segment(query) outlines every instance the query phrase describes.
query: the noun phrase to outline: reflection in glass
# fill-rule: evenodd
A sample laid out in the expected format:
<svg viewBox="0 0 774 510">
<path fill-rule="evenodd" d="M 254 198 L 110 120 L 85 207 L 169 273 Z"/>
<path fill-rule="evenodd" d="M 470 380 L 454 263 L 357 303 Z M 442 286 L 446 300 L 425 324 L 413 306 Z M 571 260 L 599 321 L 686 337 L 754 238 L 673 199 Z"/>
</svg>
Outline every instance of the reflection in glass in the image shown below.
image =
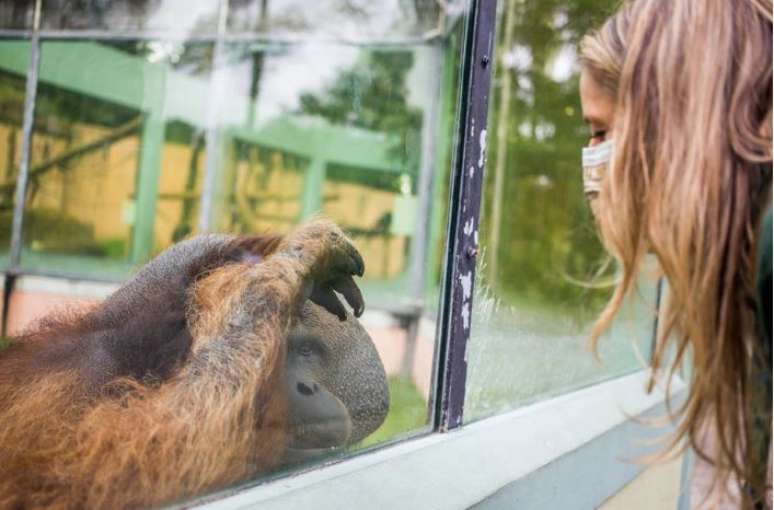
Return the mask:
<svg viewBox="0 0 774 510">
<path fill-rule="evenodd" d="M 164 145 L 161 157 L 161 170 L 158 180 L 158 191 L 154 221 L 154 234 L 153 251 L 156 253 L 198 232 L 201 197 L 206 158 L 205 141 L 205 133 L 201 126 L 193 126 L 178 120 L 172 120 L 166 124 Z"/>
<path fill-rule="evenodd" d="M 242 44 L 228 44 L 220 58 L 215 83 L 224 83 L 224 93 L 217 95 L 217 121 L 224 140 L 222 171 L 217 176 L 214 222 L 218 230 L 233 232 L 273 231 L 283 232 L 320 212 L 343 226 L 357 243 L 367 261 L 366 291 L 375 298 L 368 303 L 401 312 L 424 300 L 428 249 L 430 232 L 418 239 L 417 227 L 433 226 L 436 240 L 440 232 L 440 216 L 429 222 L 418 215 L 421 200 L 428 215 L 431 200 L 445 201 L 443 190 L 432 175 L 444 169 L 431 152 L 422 156 L 422 143 L 432 144 L 432 140 L 423 138 L 423 122 L 437 123 L 439 103 L 435 90 L 439 87 L 439 48 L 429 47 L 384 49 L 326 44 L 265 47 Z M 412 290 L 409 281 L 418 264 L 422 270 L 416 288 Z"/>
<path fill-rule="evenodd" d="M 40 71 L 25 214 L 23 266 L 63 272 L 83 272 L 85 268 L 101 277 L 122 278 L 138 263 L 194 230 L 201 158 L 201 134 L 183 122 L 194 120 L 202 130 L 203 116 L 191 105 L 202 101 L 207 93 L 211 45 L 174 46 L 174 58 L 159 59 L 154 42 L 121 42 L 108 45 L 85 41 L 46 41 L 42 43 Z M 102 261 L 98 266 L 90 265 L 93 257 Z"/>
<path fill-rule="evenodd" d="M 5 29 L 31 29 L 32 25 L 35 0 L 5 0 L 0 3 L 0 28 Z"/>
<path fill-rule="evenodd" d="M 388 377 L 390 406 L 385 423 L 349 450 L 382 442 L 428 428 L 436 331 L 436 315 L 448 197 L 463 20 L 459 18 L 444 44 L 386 45 L 319 43 L 225 43 L 215 58 L 210 109 L 213 121 L 209 135 L 218 138 L 217 153 L 207 153 L 207 167 L 216 168 L 212 186 L 214 194 L 210 222 L 215 230 L 234 233 L 269 232 L 286 233 L 308 219 L 320 214 L 343 226 L 367 262 L 365 277 L 358 281 L 368 306 L 360 321 L 372 339 Z M 316 20 L 330 29 L 331 19 Z"/>
<path fill-rule="evenodd" d="M 22 120 L 24 108 L 25 88 L 29 54 L 29 42 L 1 38 L 0 43 L 0 267 L 6 267 L 8 263 L 8 254 L 10 243 L 16 177 L 19 169 L 22 141 Z"/>
<path fill-rule="evenodd" d="M 490 146 L 480 233 L 484 263 L 480 269 L 468 357 L 469 364 L 466 405 L 466 420 L 476 419 L 638 369 L 641 365 L 637 352 L 652 335 L 656 294 L 653 274 L 642 275 L 639 296 L 635 296 L 619 316 L 617 324 L 600 344 L 602 364 L 597 363 L 586 346 L 590 325 L 610 295 L 612 287 L 587 284 L 615 278 L 615 270 L 602 249 L 582 190 L 580 152 L 587 139 L 578 97 L 578 68 L 575 51 L 578 39 L 613 7 L 614 2 L 602 2 L 590 8 L 587 2 L 568 0 L 556 3 L 505 1 L 501 6 L 497 61 L 489 120 Z"/>
<path fill-rule="evenodd" d="M 227 28 L 229 32 L 249 32 L 270 33 L 273 37 L 293 36 L 297 35 L 350 40 L 387 40 L 391 38 L 411 36 L 439 36 L 452 29 L 458 16 L 463 13 L 467 2 L 463 0 L 453 0 L 441 2 L 420 0 L 405 2 L 398 0 L 382 0 L 378 2 L 358 0 L 319 0 L 312 2 L 301 0 L 231 0 L 228 5 Z"/>
<path fill-rule="evenodd" d="M 57 30 L 164 31 L 202 35 L 206 33 L 215 34 L 217 25 L 219 1 L 211 0 L 43 0 L 41 29 Z"/>
<path fill-rule="evenodd" d="M 209 43 L 177 40 L 166 32 L 188 30 L 197 41 L 211 36 L 213 2 L 136 2 L 43 0 L 44 29 L 73 31 L 60 40 L 43 33 L 21 262 L 24 270 L 121 281 L 150 256 L 202 229 L 237 234 L 286 233 L 315 215 L 325 215 L 344 227 L 366 260 L 366 275 L 359 282 L 368 308 L 360 320 L 385 370 L 389 388 L 389 413 L 375 432 L 382 416 L 366 407 L 355 410 L 368 425 L 351 432 L 343 444 L 340 433 L 311 456 L 291 459 L 305 463 L 428 430 L 431 420 L 437 308 L 444 253 L 451 163 L 454 145 L 466 2 L 323 2 L 229 1 L 228 37 Z M 298 348 L 299 358 L 289 358 L 287 375 L 302 374 L 289 382 L 297 398 L 307 397 L 306 374 L 290 365 L 298 359 L 307 364 L 315 350 L 304 337 L 287 339 L 290 350 Z M 253 23 L 247 12 L 256 6 L 267 9 L 271 30 Z M 384 412 L 384 395 L 374 395 L 375 411 Z M 95 39 L 76 39 L 79 30 L 90 30 Z M 159 40 L 137 31 L 166 31 Z M 319 366 L 337 368 L 334 356 Z M 345 398 L 370 389 L 364 383 Z M 9 50 L 0 60 L 20 58 Z M 308 423 L 294 415 L 302 431 Z M 120 33 L 103 39 L 100 31 Z M 26 60 L 17 73 L 24 77 Z"/>
</svg>

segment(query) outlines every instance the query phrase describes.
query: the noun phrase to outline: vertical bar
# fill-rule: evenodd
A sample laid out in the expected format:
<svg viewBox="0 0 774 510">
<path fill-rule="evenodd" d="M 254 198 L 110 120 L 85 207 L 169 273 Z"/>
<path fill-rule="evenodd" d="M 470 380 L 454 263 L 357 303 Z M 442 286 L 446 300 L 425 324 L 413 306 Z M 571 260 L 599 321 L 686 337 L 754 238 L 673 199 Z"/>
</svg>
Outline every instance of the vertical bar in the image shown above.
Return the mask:
<svg viewBox="0 0 774 510">
<path fill-rule="evenodd" d="M 478 228 L 486 147 L 487 120 L 496 14 L 496 0 L 474 0 L 468 23 L 463 72 L 463 81 L 458 138 L 458 151 L 453 174 L 449 234 L 449 249 L 446 262 L 446 274 L 441 338 L 440 367 L 441 381 L 437 400 L 436 427 L 441 431 L 452 430 L 462 425 L 467 367 L 466 351 L 470 333 L 475 266 L 478 248 Z"/>
<path fill-rule="evenodd" d="M 158 95 L 152 99 L 153 105 L 151 109 L 145 113 L 140 134 L 140 151 L 139 155 L 134 217 L 135 217 L 131 249 L 131 261 L 133 265 L 145 262 L 152 253 L 153 246 L 157 196 L 162 160 L 162 153 L 164 144 L 165 126 L 160 110 L 164 95 L 164 80 L 161 80 L 161 86 L 150 88 L 151 93 Z"/>
<path fill-rule="evenodd" d="M 20 264 L 22 247 L 23 223 L 23 217 L 26 199 L 26 189 L 28 184 L 34 114 L 40 58 L 40 46 L 39 31 L 42 0 L 36 0 L 33 21 L 33 29 L 30 46 L 30 51 L 26 82 L 24 108 L 22 126 L 22 141 L 19 170 L 15 191 L 10 247 L 9 265 L 12 272 L 17 271 Z"/>
<path fill-rule="evenodd" d="M 409 267 L 409 291 L 411 299 L 410 315 L 406 320 L 406 344 L 401 365 L 401 374 L 411 377 L 416 355 L 417 341 L 428 281 L 427 277 L 429 262 L 428 258 L 432 239 L 433 205 L 432 201 L 435 182 L 436 160 L 437 153 L 436 138 L 438 128 L 439 106 L 441 100 L 443 71 L 443 46 L 435 45 L 415 50 L 415 58 L 420 55 L 428 92 L 423 101 L 427 105 L 423 113 L 421 133 L 421 148 L 417 186 L 417 215 L 414 234 L 411 241 Z"/>
<path fill-rule="evenodd" d="M 441 89 L 442 65 L 442 49 L 438 46 L 430 46 L 425 51 L 429 54 L 424 57 L 430 62 L 425 62 L 428 68 L 425 75 L 431 83 L 428 105 L 424 112 L 422 123 L 421 140 L 421 153 L 419 173 L 417 188 L 418 200 L 416 230 L 413 236 L 410 255 L 411 295 L 418 310 L 422 307 L 427 280 L 428 255 L 431 238 L 430 234 L 432 211 L 432 199 L 434 183 L 437 123 Z"/>
<path fill-rule="evenodd" d="M 432 198 L 432 214 L 430 234 L 431 242 L 429 260 L 433 261 L 438 260 L 445 251 L 445 247 L 436 241 L 447 234 L 448 225 L 444 220 L 448 217 L 449 211 L 446 201 L 450 195 L 448 186 L 452 173 L 452 166 L 456 156 L 453 150 L 456 132 L 457 108 L 459 85 L 458 67 L 455 62 L 456 58 L 462 51 L 465 34 L 464 30 L 449 29 L 449 38 L 444 41 L 441 58 L 441 95 L 439 107 L 438 134 L 438 145 L 435 157 L 435 172 L 437 177 L 434 181 L 434 186 Z M 441 280 L 444 268 L 436 268 L 436 273 L 429 276 L 434 281 Z M 454 23 L 464 24 L 464 20 L 458 20 Z M 438 359 L 436 354 L 433 359 Z M 434 376 L 433 381 L 438 379 Z"/>
<path fill-rule="evenodd" d="M 206 227 L 206 231 L 215 231 L 230 230 L 233 226 L 233 214 L 228 200 L 233 200 L 237 191 L 238 182 L 237 175 L 239 168 L 239 150 L 236 145 L 236 139 L 232 130 L 228 129 L 217 129 L 218 135 L 212 146 L 217 156 L 217 165 L 213 165 L 215 178 L 211 184 L 209 192 L 212 197 L 213 206 L 207 218 L 208 223 Z"/>
<path fill-rule="evenodd" d="M 322 199 L 323 187 L 326 176 L 326 162 L 317 155 L 313 155 L 313 157 L 305 172 L 302 195 L 301 211 L 301 219 L 304 220 L 308 219 L 321 211 L 322 207 Z"/>
<path fill-rule="evenodd" d="M 213 50 L 212 75 L 210 81 L 210 93 L 205 130 L 205 164 L 200 205 L 200 214 L 198 222 L 198 230 L 204 232 L 209 230 L 212 223 L 215 191 L 215 181 L 222 162 L 222 146 L 220 142 L 221 135 L 219 127 L 218 100 L 228 91 L 227 74 L 223 66 L 223 37 L 225 33 L 228 10 L 228 0 L 220 0 L 217 34 Z"/>
<path fill-rule="evenodd" d="M 461 80 L 458 71 L 457 57 L 462 54 L 462 50 L 465 46 L 466 26 L 461 29 L 449 28 L 449 37 L 443 41 L 441 99 L 439 125 L 439 141 L 435 167 L 438 176 L 434 184 L 431 236 L 432 240 L 430 260 L 438 260 L 447 248 L 436 241 L 444 236 L 448 236 L 448 221 L 444 221 L 450 214 L 450 203 L 447 209 L 445 203 L 449 196 L 449 188 L 454 164 L 457 156 L 454 150 L 456 138 L 457 105 Z M 432 371 L 431 375 L 432 387 L 428 407 L 437 427 L 439 422 L 438 417 L 439 401 L 441 397 L 441 352 L 445 352 L 441 345 L 441 340 L 444 327 L 442 322 L 434 342 Z M 444 259 L 444 263 L 432 277 L 442 283 L 442 290 L 449 287 L 445 277 L 448 260 Z M 454 21 L 462 26 L 467 19 L 461 18 Z M 439 312 L 443 312 L 442 305 L 439 304 Z M 445 299 L 443 291 L 440 296 Z"/>
</svg>

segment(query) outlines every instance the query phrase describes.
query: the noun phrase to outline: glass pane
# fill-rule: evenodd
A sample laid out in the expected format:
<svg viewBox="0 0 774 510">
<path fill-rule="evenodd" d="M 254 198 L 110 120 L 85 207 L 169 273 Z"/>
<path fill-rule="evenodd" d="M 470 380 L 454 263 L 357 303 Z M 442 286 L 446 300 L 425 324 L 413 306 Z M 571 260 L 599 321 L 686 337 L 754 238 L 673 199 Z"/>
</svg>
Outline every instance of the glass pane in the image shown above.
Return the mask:
<svg viewBox="0 0 774 510">
<path fill-rule="evenodd" d="M 7 268 L 10 243 L 16 177 L 18 173 L 21 154 L 22 136 L 22 120 L 24 108 L 26 78 L 29 56 L 29 42 L 20 40 L 0 39 L 0 268 Z"/>
<path fill-rule="evenodd" d="M 230 32 L 254 32 L 269 33 L 275 36 L 306 36 L 358 40 L 366 38 L 375 42 L 387 39 L 406 36 L 437 37 L 454 27 L 457 17 L 465 10 L 466 0 L 452 0 L 441 2 L 433 0 L 416 0 L 409 2 L 398 0 L 382 0 L 378 2 L 367 0 L 319 0 L 312 2 L 301 0 L 241 0 L 229 2 L 227 27 Z"/>
<path fill-rule="evenodd" d="M 652 335 L 656 296 L 654 270 L 642 275 L 639 295 L 631 299 L 600 346 L 601 363 L 595 361 L 587 346 L 589 327 L 613 290 L 610 286 L 588 285 L 615 278 L 615 268 L 609 264 L 595 232 L 594 222 L 582 191 L 580 153 L 587 140 L 578 94 L 578 69 L 576 49 L 579 38 L 590 28 L 596 26 L 615 5 L 613 1 L 591 3 L 578 0 L 554 2 L 524 2 L 508 0 L 500 4 L 496 66 L 489 120 L 490 146 L 480 231 L 483 259 L 478 275 L 468 360 L 465 417 L 467 422 L 636 370 L 642 366 L 640 355 Z"/>
<path fill-rule="evenodd" d="M 201 126 L 188 124 L 180 119 L 166 123 L 165 139 L 161 163 L 161 172 L 158 183 L 158 193 L 155 216 L 154 241 L 154 253 L 158 253 L 167 247 L 197 232 L 199 228 L 200 204 L 206 157 L 205 140 L 205 133 Z M 189 94 L 186 98 L 193 99 L 200 94 Z M 207 86 L 202 82 L 201 95 Z"/>
<path fill-rule="evenodd" d="M 34 0 L 5 0 L 0 3 L 0 29 L 32 29 L 34 9 Z"/>
<path fill-rule="evenodd" d="M 274 415 L 256 421 L 256 451 L 278 431 L 288 444 L 280 463 L 263 465 L 250 458 L 233 467 L 222 465 L 208 491 L 312 463 L 430 430 L 438 306 L 445 244 L 451 163 L 454 146 L 466 11 L 458 2 L 446 2 L 442 17 L 435 2 L 392 2 L 376 8 L 369 3 L 325 3 L 329 13 L 308 2 L 299 13 L 313 25 L 297 25 L 306 35 L 298 39 L 248 32 L 214 43 L 177 42 L 166 36 L 150 40 L 124 33 L 104 38 L 101 32 L 164 28 L 154 13 L 176 4 L 183 18 L 198 4 L 167 2 L 46 2 L 46 27 L 56 29 L 94 29 L 99 31 L 60 39 L 43 33 L 25 214 L 22 269 L 92 279 L 126 280 L 132 270 L 168 246 L 196 232 L 199 227 L 232 234 L 285 234 L 316 215 L 325 215 L 344 227 L 365 259 L 366 275 L 358 281 L 367 303 L 364 316 L 342 323 L 333 315 L 310 306 L 298 320 L 306 330 L 289 332 L 281 381 L 271 394 L 288 404 L 287 429 L 272 430 Z M 331 40 L 328 31 L 384 21 L 366 42 Z M 267 1 L 270 12 L 279 14 L 298 4 Z M 325 400 L 304 402 L 323 385 Z M 393 40 L 434 30 L 433 37 Z M 246 2 L 232 1 L 233 10 L 249 7 Z M 180 489 L 177 496 L 195 496 Z M 292 379 L 303 371 L 305 380 Z"/>
<path fill-rule="evenodd" d="M 219 0 L 135 0 L 131 1 L 119 0 L 43 0 L 41 28 L 52 30 L 99 30 L 122 31 L 160 31 L 200 35 L 216 33 L 217 25 Z"/>
<path fill-rule="evenodd" d="M 195 230 L 201 181 L 203 153 L 202 129 L 212 56 L 212 44 L 176 44 L 153 41 L 103 44 L 91 41 L 43 41 L 24 226 L 23 266 L 50 272 L 72 273 L 120 280 L 137 264 Z"/>
<path fill-rule="evenodd" d="M 211 108 L 216 114 L 211 130 L 218 137 L 217 154 L 209 154 L 215 173 L 211 222 L 215 230 L 233 233 L 287 232 L 318 214 L 330 218 L 346 230 L 365 259 L 365 277 L 357 281 L 365 296 L 366 312 L 360 319 L 376 348 L 387 375 L 390 397 L 389 411 L 383 424 L 360 441 L 347 445 L 346 453 L 382 442 L 429 430 L 438 300 L 446 229 L 450 171 L 457 109 L 461 49 L 464 21 L 460 16 L 438 42 L 413 45 L 338 44 L 325 39 L 316 42 L 230 41 L 216 54 Z M 325 27 L 336 23 L 326 18 Z"/>
<path fill-rule="evenodd" d="M 368 262 L 364 284 L 371 306 L 397 313 L 415 315 L 417 306 L 436 306 L 447 197 L 453 115 L 453 98 L 457 77 L 442 60 L 453 58 L 451 51 L 435 46 L 384 48 L 328 44 L 273 46 L 236 43 L 226 45 L 215 80 L 228 91 L 216 95 L 219 131 L 223 138 L 222 171 L 218 173 L 212 222 L 218 230 L 239 233 L 268 231 L 285 233 L 304 220 L 320 214 L 335 220 L 351 234 Z M 448 37 L 459 38 L 459 29 Z M 441 96 L 435 91 L 444 86 Z"/>
</svg>

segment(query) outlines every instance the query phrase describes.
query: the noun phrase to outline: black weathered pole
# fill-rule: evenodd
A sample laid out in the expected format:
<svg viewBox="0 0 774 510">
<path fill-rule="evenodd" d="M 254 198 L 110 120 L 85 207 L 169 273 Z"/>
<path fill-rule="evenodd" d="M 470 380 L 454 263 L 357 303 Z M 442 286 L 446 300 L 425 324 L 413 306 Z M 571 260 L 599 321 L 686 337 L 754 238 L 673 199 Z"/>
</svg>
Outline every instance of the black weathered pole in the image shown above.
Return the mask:
<svg viewBox="0 0 774 510">
<path fill-rule="evenodd" d="M 463 83 L 460 107 L 459 141 L 453 170 L 446 280 L 443 306 L 440 357 L 440 381 L 436 403 L 436 429 L 443 431 L 453 429 L 462 424 L 467 366 L 467 346 L 470 334 L 475 267 L 478 250 L 478 231 L 482 186 L 486 152 L 487 120 L 496 15 L 496 0 L 477 0 L 473 3 L 468 23 L 463 64 Z"/>
</svg>

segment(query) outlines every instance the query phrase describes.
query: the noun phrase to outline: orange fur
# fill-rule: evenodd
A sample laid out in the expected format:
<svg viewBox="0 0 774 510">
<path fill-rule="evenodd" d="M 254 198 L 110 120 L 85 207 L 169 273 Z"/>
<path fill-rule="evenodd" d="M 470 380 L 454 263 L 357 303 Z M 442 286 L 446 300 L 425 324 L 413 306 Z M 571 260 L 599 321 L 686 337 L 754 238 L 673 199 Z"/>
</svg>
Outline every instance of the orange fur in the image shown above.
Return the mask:
<svg viewBox="0 0 774 510">
<path fill-rule="evenodd" d="M 84 397 L 73 373 L 48 374 L 15 389 L 6 386 L 0 396 L 0 507 L 47 508 L 134 508 L 166 502 L 228 485 L 276 466 L 281 461 L 286 442 L 286 400 L 281 382 L 284 358 L 281 340 L 291 321 L 274 316 L 262 321 L 251 344 L 231 354 L 217 363 L 188 366 L 171 380 L 159 386 L 149 386 L 127 379 L 111 383 L 121 397 Z M 211 334 L 223 328 L 227 311 L 247 290 L 268 282 L 277 287 L 270 275 L 270 264 L 258 266 L 234 265 L 213 272 L 197 286 L 197 309 L 200 319 L 196 330 Z M 257 274 L 251 279 L 245 276 L 250 272 Z M 219 377 L 221 369 L 230 373 Z"/>
<path fill-rule="evenodd" d="M 330 222 L 318 220 L 303 227 L 288 238 L 245 239 L 246 248 L 264 257 L 260 264 L 232 262 L 199 275 L 187 292 L 186 320 L 192 339 L 190 351 L 167 380 L 138 380 L 126 377 L 108 381 L 104 387 L 92 388 L 78 368 L 84 359 L 79 341 L 98 323 L 88 314 L 47 319 L 0 356 L 0 508 L 137 508 L 167 503 L 233 484 L 272 469 L 282 461 L 288 443 L 288 405 L 284 379 L 286 349 L 285 340 L 303 301 L 305 284 L 312 274 L 330 274 L 336 255 L 354 251 L 341 231 Z M 70 353 L 70 357 L 61 362 L 60 352 Z"/>
</svg>

